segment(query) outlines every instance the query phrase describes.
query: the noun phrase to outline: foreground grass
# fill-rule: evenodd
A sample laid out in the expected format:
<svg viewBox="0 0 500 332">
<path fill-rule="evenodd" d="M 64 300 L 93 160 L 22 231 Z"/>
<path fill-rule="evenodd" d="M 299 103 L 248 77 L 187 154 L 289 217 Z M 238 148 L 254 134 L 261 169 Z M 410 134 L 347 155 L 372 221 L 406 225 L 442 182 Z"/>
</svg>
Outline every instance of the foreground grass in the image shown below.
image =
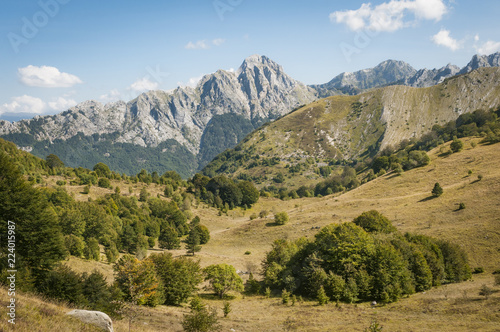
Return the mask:
<svg viewBox="0 0 500 332">
<path fill-rule="evenodd" d="M 493 276 L 489 274 L 474 275 L 471 281 L 434 288 L 424 293 L 417 294 L 389 305 L 372 307 L 369 303 L 353 304 L 340 304 L 330 303 L 324 306 L 318 306 L 315 302 L 307 301 L 296 302 L 294 306 L 281 304 L 281 299 L 277 297 L 267 298 L 260 296 L 237 297 L 231 301 L 232 311 L 227 318 L 223 318 L 222 310 L 223 302 L 209 295 L 203 295 L 205 302 L 217 309 L 223 331 L 235 330 L 252 332 L 257 331 L 362 331 L 376 320 L 386 331 L 497 331 L 500 323 L 500 287 L 493 285 Z M 18 298 L 17 318 L 15 329 L 3 317 L 0 323 L 0 331 L 37 331 L 42 332 L 65 331 L 98 331 L 96 329 L 64 315 L 73 308 L 34 296 L 21 294 Z M 181 323 L 183 314 L 190 312 L 186 307 L 170 307 L 160 306 L 156 308 L 140 308 L 138 317 L 131 322 L 131 330 L 148 332 L 165 331 L 182 331 Z M 114 320 L 114 328 L 116 332 L 129 331 L 129 319 Z M 483 283 L 496 290 L 488 299 L 478 294 Z M 7 304 L 2 301 L 2 307 Z"/>
</svg>

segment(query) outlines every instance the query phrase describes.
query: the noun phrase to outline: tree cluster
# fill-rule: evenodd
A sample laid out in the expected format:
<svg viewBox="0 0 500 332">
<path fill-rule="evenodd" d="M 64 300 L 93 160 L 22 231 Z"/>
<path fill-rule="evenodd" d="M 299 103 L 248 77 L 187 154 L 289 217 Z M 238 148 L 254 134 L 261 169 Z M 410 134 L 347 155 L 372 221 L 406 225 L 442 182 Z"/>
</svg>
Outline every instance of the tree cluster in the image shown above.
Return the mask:
<svg viewBox="0 0 500 332">
<path fill-rule="evenodd" d="M 232 209 L 239 206 L 246 208 L 250 207 L 258 201 L 259 197 L 259 191 L 250 181 L 243 181 L 235 182 L 223 175 L 221 175 L 211 178 L 197 173 L 190 181 L 190 190 L 199 198 L 211 205 L 223 210 Z"/>
<path fill-rule="evenodd" d="M 313 241 L 302 238 L 295 241 L 276 240 L 271 251 L 267 253 L 263 265 L 264 284 L 279 290 L 285 289 L 295 294 L 317 298 L 323 290 L 327 298 L 338 301 L 355 302 L 359 300 L 375 300 L 381 302 L 393 302 L 402 296 L 426 290 L 436 285 L 467 280 L 472 275 L 464 251 L 455 245 L 425 236 L 408 234 L 402 235 L 396 231 L 387 218 L 374 210 L 361 215 L 352 222 L 324 227 L 315 237 Z"/>
</svg>

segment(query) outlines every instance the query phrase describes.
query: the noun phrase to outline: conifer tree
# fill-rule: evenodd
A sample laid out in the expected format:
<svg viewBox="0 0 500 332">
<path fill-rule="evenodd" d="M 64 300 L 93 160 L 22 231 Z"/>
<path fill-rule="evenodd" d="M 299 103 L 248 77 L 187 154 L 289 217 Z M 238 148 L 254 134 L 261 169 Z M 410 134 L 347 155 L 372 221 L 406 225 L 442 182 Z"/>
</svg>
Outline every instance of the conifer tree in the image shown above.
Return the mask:
<svg viewBox="0 0 500 332">
<path fill-rule="evenodd" d="M 194 257 L 195 253 L 195 252 L 199 252 L 201 250 L 200 241 L 200 237 L 197 229 L 196 227 L 191 229 L 186 240 L 186 246 L 187 252 L 193 255 Z"/>
</svg>

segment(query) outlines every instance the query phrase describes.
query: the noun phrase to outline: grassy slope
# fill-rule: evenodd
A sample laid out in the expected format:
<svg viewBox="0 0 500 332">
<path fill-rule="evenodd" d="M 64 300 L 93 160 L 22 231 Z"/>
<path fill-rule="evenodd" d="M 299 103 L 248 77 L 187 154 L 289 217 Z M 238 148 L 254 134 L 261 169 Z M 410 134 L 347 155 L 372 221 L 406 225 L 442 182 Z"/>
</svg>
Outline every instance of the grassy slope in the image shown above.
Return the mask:
<svg viewBox="0 0 500 332">
<path fill-rule="evenodd" d="M 273 240 L 280 237 L 296 238 L 302 236 L 312 238 L 317 231 L 310 228 L 351 220 L 365 210 L 376 209 L 388 216 L 399 230 L 428 235 L 457 242 L 468 252 L 472 267 L 483 266 L 487 273 L 474 276 L 472 281 L 444 286 L 403 299 L 396 303 L 373 309 L 367 304 L 319 307 L 314 302 L 304 302 L 292 307 L 281 306 L 279 298 L 238 297 L 231 302 L 233 310 L 228 319 L 220 319 L 225 330 L 232 328 L 238 331 L 282 331 L 284 322 L 289 318 L 300 331 L 361 331 L 376 319 L 389 331 L 497 331 L 500 323 L 500 292 L 496 292 L 488 300 L 477 295 L 482 284 L 493 287 L 492 270 L 500 268 L 500 228 L 499 224 L 500 198 L 500 144 L 471 146 L 467 139 L 465 151 L 447 156 L 440 156 L 439 148 L 430 152 L 432 161 L 429 166 L 409 171 L 400 176 L 386 175 L 342 195 L 285 201 L 273 199 L 261 199 L 253 209 L 248 211 L 234 210 L 227 216 L 218 217 L 216 210 L 202 205 L 193 210 L 211 230 L 212 239 L 195 258 L 200 259 L 203 266 L 223 262 L 233 264 L 237 270 L 259 272 L 261 261 Z M 135 331 L 179 331 L 182 314 L 188 312 L 188 308 L 159 307 L 154 309 L 144 309 L 144 314 L 133 325 Z M 272 226 L 272 217 L 250 221 L 249 215 L 264 209 L 271 211 L 288 211 L 291 223 L 281 227 Z M 83 272 L 97 266 L 112 275 L 111 265 L 71 259 L 68 264 Z M 444 187 L 444 195 L 435 199 L 428 199 L 435 181 Z M 207 302 L 218 309 L 221 317 L 222 302 L 206 295 Z M 126 321 L 117 321 L 115 331 L 126 331 L 128 326 Z M 466 204 L 466 210 L 456 211 L 460 201 Z M 184 251 L 179 249 L 174 255 L 184 255 Z M 476 183 L 478 173 L 485 177 Z M 140 185 L 133 189 L 135 196 L 140 189 Z M 154 193 L 161 189 L 151 185 Z M 468 177 L 469 169 L 474 172 Z"/>
<path fill-rule="evenodd" d="M 314 102 L 256 131 L 243 140 L 238 147 L 238 154 L 250 156 L 249 160 L 239 165 L 240 161 L 215 159 L 205 168 L 217 170 L 220 165 L 225 166 L 225 172 L 236 178 L 241 172 L 254 177 L 267 176 L 268 180 L 262 184 L 272 184 L 271 180 L 276 173 L 281 172 L 287 173 L 285 166 L 304 162 L 309 157 L 317 158 L 314 167 L 332 159 L 338 160 L 363 159 L 369 148 L 376 152 L 380 144 L 380 150 L 390 145 L 395 146 L 404 139 L 421 136 L 432 129 L 435 124 L 443 125 L 464 113 L 482 109 L 497 108 L 500 104 L 500 87 L 497 83 L 500 79 L 500 68 L 484 68 L 479 70 L 447 80 L 442 84 L 427 88 L 415 88 L 403 86 L 391 86 L 366 92 L 355 96 L 334 96 Z M 290 188 L 320 180 L 311 168 L 301 174 L 297 174 L 286 180 L 286 186 Z M 277 157 L 281 160 L 279 165 L 268 167 L 263 165 L 247 169 L 247 166 L 259 158 L 272 158 Z"/>
</svg>

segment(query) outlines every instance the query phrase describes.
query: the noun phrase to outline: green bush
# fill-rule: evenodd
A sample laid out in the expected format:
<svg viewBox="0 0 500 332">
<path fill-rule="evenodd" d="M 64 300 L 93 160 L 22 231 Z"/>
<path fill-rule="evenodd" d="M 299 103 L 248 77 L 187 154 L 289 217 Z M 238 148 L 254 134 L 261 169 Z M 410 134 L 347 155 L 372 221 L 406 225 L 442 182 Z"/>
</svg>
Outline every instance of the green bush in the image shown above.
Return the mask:
<svg viewBox="0 0 500 332">
<path fill-rule="evenodd" d="M 438 197 L 442 195 L 443 194 L 443 190 L 439 183 L 435 183 L 434 187 L 431 192 L 434 197 Z"/>
<path fill-rule="evenodd" d="M 454 153 L 459 152 L 463 150 L 464 145 L 462 141 L 458 139 L 454 139 L 450 146 L 451 151 Z"/>
<path fill-rule="evenodd" d="M 287 213 L 283 211 L 275 214 L 274 217 L 275 224 L 280 225 L 285 225 L 289 220 L 288 214 Z"/>
<path fill-rule="evenodd" d="M 98 186 L 102 188 L 109 188 L 111 185 L 109 179 L 105 178 L 100 178 L 98 181 Z"/>
</svg>

